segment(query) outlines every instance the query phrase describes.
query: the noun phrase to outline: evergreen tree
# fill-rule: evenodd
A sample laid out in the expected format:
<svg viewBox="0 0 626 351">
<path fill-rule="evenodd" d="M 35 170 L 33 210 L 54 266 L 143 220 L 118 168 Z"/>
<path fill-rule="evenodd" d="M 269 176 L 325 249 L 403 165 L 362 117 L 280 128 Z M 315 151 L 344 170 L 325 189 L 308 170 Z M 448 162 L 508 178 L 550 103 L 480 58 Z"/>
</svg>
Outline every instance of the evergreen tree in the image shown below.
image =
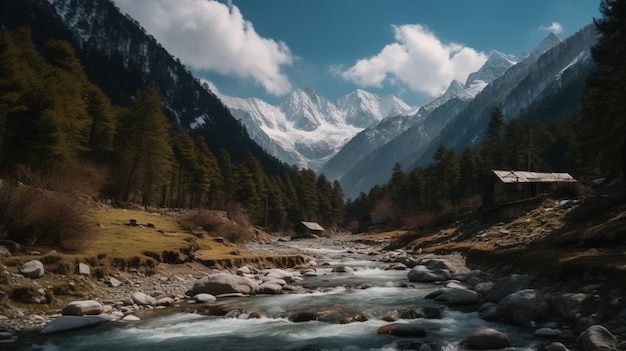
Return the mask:
<svg viewBox="0 0 626 351">
<path fill-rule="evenodd" d="M 504 167 L 504 150 L 502 141 L 505 123 L 504 120 L 504 115 L 501 109 L 495 106 L 490 112 L 490 119 L 485 134 L 482 149 L 484 164 L 491 169 L 499 169 Z"/>
<path fill-rule="evenodd" d="M 95 86 L 91 86 L 86 92 L 87 112 L 92 121 L 89 136 L 89 158 L 93 161 L 101 164 L 110 162 L 112 157 L 115 132 L 115 115 L 110 101 L 99 88 Z"/>
<path fill-rule="evenodd" d="M 592 176 L 604 174 L 609 177 L 613 177 L 626 174 L 626 60 L 626 0 L 602 0 L 600 7 L 602 18 L 594 20 L 599 36 L 591 51 L 593 59 L 596 65 L 589 82 L 583 103 L 581 120 L 577 123 L 578 145 L 578 153 L 581 168 Z"/>
<path fill-rule="evenodd" d="M 123 201 L 128 201 L 132 192 L 137 191 L 141 194 L 142 204 L 147 207 L 151 201 L 153 194 L 168 182 L 173 155 L 170 143 L 170 127 L 164 114 L 162 102 L 158 92 L 155 88 L 145 88 L 138 91 L 136 95 L 136 101 L 127 112 L 122 114 L 119 121 L 117 139 L 117 152 L 119 156 L 118 166 L 122 181 L 121 196 Z"/>
</svg>

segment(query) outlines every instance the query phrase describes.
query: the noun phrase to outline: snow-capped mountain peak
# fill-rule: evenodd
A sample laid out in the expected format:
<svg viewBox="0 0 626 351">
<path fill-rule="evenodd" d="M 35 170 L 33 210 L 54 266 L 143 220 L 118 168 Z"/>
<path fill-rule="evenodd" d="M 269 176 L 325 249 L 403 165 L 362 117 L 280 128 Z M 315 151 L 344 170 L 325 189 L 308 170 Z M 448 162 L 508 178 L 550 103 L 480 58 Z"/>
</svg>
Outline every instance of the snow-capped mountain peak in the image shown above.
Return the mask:
<svg viewBox="0 0 626 351">
<path fill-rule="evenodd" d="M 377 95 L 360 89 L 341 97 L 334 102 L 318 94 L 311 88 L 293 90 L 277 107 L 255 98 L 240 98 L 218 95 L 234 116 L 242 121 L 252 138 L 280 160 L 317 170 L 347 142 L 365 128 L 373 125 L 388 117 L 398 115 L 410 110 L 410 106 L 392 95 Z"/>
<path fill-rule="evenodd" d="M 529 52 L 521 55 L 525 58 L 528 57 L 532 57 L 537 58 L 557 45 L 564 41 L 564 40 L 554 33 L 550 32 L 539 44 L 539 45 Z"/>
<path fill-rule="evenodd" d="M 517 58 L 512 55 L 508 55 L 495 50 L 490 53 L 489 58 L 481 68 L 476 72 L 470 74 L 467 79 L 465 86 L 467 88 L 479 81 L 486 83 L 489 83 L 495 79 L 503 75 L 507 70 L 518 62 Z"/>
</svg>

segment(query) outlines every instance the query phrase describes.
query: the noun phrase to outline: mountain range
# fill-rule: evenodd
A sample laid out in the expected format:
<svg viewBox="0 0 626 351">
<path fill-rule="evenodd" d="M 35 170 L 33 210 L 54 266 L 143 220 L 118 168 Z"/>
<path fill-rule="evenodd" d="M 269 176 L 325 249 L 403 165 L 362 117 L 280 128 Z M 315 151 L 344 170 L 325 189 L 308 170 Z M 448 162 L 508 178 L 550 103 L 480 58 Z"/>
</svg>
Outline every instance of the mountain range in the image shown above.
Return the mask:
<svg viewBox="0 0 626 351">
<path fill-rule="evenodd" d="M 33 40 L 39 45 L 52 38 L 67 40 L 73 45 L 89 79 L 100 87 L 115 104 L 129 106 L 136 90 L 147 85 L 153 85 L 161 92 L 166 113 L 175 130 L 188 129 L 204 136 L 213 152 L 228 151 L 234 162 L 240 162 L 249 151 L 258 159 L 269 174 L 286 169 L 291 165 L 310 168 L 340 182 L 346 197 L 354 198 L 374 186 L 388 181 L 395 163 L 401 164 L 405 170 L 430 164 L 435 149 L 440 143 L 459 151 L 467 146 L 479 144 L 489 119 L 489 110 L 496 106 L 502 109 L 507 120 L 531 113 L 537 118 L 548 119 L 579 104 L 585 78 L 591 65 L 589 49 L 596 41 L 594 26 L 590 25 L 564 40 L 551 33 L 534 50 L 516 57 L 496 51 L 492 52 L 483 67 L 468 76 L 466 82 L 453 81 L 445 93 L 421 106 L 410 106 L 392 95 L 377 95 L 359 89 L 332 102 L 309 88 L 295 90 L 276 106 L 254 98 L 245 99 L 221 95 L 200 82 L 179 60 L 172 56 L 132 18 L 122 14 L 111 0 L 8 0 L 0 3 L 0 25 L 8 29 L 24 25 L 31 26 Z"/>
<path fill-rule="evenodd" d="M 347 142 L 356 134 L 365 128 L 373 126 L 388 117 L 405 113 L 411 109 L 405 102 L 391 95 L 377 95 L 361 90 L 357 90 L 334 101 L 329 100 L 319 95 L 311 88 L 294 90 L 285 100 L 276 107 L 256 98 L 236 98 L 218 94 L 219 98 L 228 106 L 233 116 L 240 119 L 254 140 L 275 156 L 285 162 L 318 171 Z"/>
<path fill-rule="evenodd" d="M 591 65 L 589 48 L 595 43 L 596 35 L 593 25 L 589 25 L 565 40 L 551 33 L 532 50 L 518 57 L 493 50 L 484 65 L 477 71 L 469 75 L 466 82 L 453 81 L 444 94 L 419 107 L 410 107 L 400 99 L 388 95 L 382 96 L 358 90 L 332 102 L 308 89 L 294 91 L 280 106 L 272 106 L 258 99 L 242 99 L 219 95 L 235 117 L 241 120 L 254 140 L 276 157 L 288 163 L 310 168 L 324 174 L 330 179 L 340 181 L 346 197 L 355 198 L 361 192 L 367 192 L 372 186 L 388 182 L 396 162 L 409 170 L 418 166 L 426 166 L 431 162 L 434 151 L 440 143 L 457 151 L 480 142 L 489 118 L 489 111 L 494 107 L 501 107 L 507 120 L 517 118 L 565 90 L 569 92 L 558 99 L 560 104 L 556 109 L 571 108 L 579 104 L 585 77 Z"/>
</svg>

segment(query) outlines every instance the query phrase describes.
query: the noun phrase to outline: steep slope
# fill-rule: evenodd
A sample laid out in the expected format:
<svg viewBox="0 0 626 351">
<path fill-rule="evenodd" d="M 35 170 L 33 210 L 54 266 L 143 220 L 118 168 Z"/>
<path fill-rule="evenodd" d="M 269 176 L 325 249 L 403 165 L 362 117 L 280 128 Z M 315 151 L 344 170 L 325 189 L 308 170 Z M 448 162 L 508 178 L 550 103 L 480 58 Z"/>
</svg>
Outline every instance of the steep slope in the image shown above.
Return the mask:
<svg viewBox="0 0 626 351">
<path fill-rule="evenodd" d="M 246 152 L 250 151 L 263 163 L 267 170 L 279 171 L 285 166 L 265 152 L 248 136 L 244 128 L 214 94 L 203 88 L 199 81 L 189 72 L 181 62 L 173 57 L 133 19 L 120 13 L 119 9 L 109 0 L 82 1 L 78 0 L 10 0 L 0 3 L 0 24 L 8 29 L 24 25 L 31 26 L 34 40 L 39 45 L 51 38 L 67 40 L 74 46 L 90 80 L 98 85 L 111 99 L 114 104 L 129 105 L 136 90 L 146 86 L 154 86 L 160 91 L 168 117 L 176 129 L 196 127 L 196 132 L 203 134 L 213 152 L 227 149 L 235 162 L 242 160 Z"/>
<path fill-rule="evenodd" d="M 424 166 L 430 163 L 430 157 L 439 143 L 458 150 L 470 145 L 476 145 L 481 141 L 489 119 L 489 111 L 495 106 L 499 106 L 504 113 L 506 120 L 517 118 L 536 100 L 547 94 L 554 94 L 570 80 L 579 78 L 587 72 L 590 64 L 590 59 L 589 49 L 596 39 L 594 25 L 588 25 L 573 35 L 539 56 L 539 51 L 535 50 L 522 61 L 490 84 L 450 123 L 442 130 L 440 135 L 430 145 L 410 166 Z M 550 35 L 538 48 L 546 48 L 545 42 L 554 42 L 554 36 Z"/>
<path fill-rule="evenodd" d="M 517 62 L 514 57 L 493 51 L 483 66 L 476 72 L 469 75 L 466 84 L 457 81 L 453 81 L 445 93 L 440 97 L 424 105 L 418 112 L 421 117 L 412 119 L 415 123 L 391 140 L 377 139 L 366 139 L 368 144 L 361 142 L 358 146 L 351 142 L 346 145 L 346 150 L 341 150 L 336 157 L 327 164 L 323 170 L 328 172 L 329 178 L 337 176 L 347 197 L 355 198 L 361 192 L 366 192 L 373 186 L 388 181 L 395 163 L 403 165 L 415 163 L 415 155 L 420 155 L 445 126 L 456 116 L 494 79 L 502 75 Z M 359 157 L 357 152 L 351 151 L 360 149 L 369 151 Z M 386 128 L 381 123 L 380 128 Z"/>
<path fill-rule="evenodd" d="M 390 95 L 377 95 L 361 90 L 357 90 L 340 98 L 333 102 L 317 94 L 311 88 L 294 90 L 280 105 L 275 106 L 254 98 L 240 98 L 218 95 L 230 110 L 247 128 L 252 138 L 265 148 L 270 153 L 284 162 L 312 169 L 317 171 L 348 141 L 362 130 L 390 116 L 394 116 L 411 109 L 406 103 Z"/>
</svg>

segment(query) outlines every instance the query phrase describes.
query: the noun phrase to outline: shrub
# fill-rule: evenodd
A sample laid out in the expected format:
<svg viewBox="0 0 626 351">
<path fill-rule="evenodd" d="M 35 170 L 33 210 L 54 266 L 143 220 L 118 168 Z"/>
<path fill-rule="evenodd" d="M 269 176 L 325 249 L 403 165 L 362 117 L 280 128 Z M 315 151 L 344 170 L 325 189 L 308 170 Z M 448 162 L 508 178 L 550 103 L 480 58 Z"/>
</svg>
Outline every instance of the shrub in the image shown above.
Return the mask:
<svg viewBox="0 0 626 351">
<path fill-rule="evenodd" d="M 191 231 L 201 228 L 213 236 L 219 236 L 223 237 L 228 241 L 234 243 L 241 243 L 251 240 L 252 234 L 247 225 L 247 217 L 241 212 L 237 212 L 237 216 L 240 220 L 233 220 L 227 216 L 226 212 L 218 211 L 210 211 L 201 209 L 199 210 L 187 211 L 179 215 L 177 219 L 178 223 L 186 230 Z"/>
<path fill-rule="evenodd" d="M 84 241 L 88 239 L 91 226 L 89 226 L 85 216 L 86 206 L 76 199 L 65 194 L 51 192 L 32 187 L 5 184 L 0 191 L 0 220 L 7 230 L 8 238 L 22 244 L 42 244 L 46 245 L 53 244 L 65 250 L 74 251 L 78 249 Z"/>
<path fill-rule="evenodd" d="M 27 167 L 22 165 L 16 167 L 15 174 L 17 179 L 24 184 L 33 187 L 73 196 L 81 196 L 86 195 L 94 198 L 98 197 L 108 177 L 107 171 L 103 168 L 83 161 L 71 160 L 55 164 L 44 171 L 34 171 Z"/>
</svg>

